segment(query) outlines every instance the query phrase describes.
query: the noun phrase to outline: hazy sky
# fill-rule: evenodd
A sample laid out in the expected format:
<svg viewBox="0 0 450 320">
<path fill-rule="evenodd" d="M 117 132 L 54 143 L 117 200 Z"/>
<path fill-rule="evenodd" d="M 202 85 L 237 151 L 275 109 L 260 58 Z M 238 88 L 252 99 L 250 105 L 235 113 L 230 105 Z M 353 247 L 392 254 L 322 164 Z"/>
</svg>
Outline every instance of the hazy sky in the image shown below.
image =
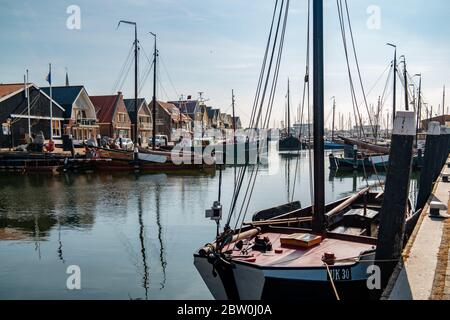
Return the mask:
<svg viewBox="0 0 450 320">
<path fill-rule="evenodd" d="M 133 34 L 131 26 L 116 27 L 120 19 L 137 21 L 140 43 L 149 56 L 153 51 L 153 40 L 147 33 L 151 31 L 158 34 L 159 48 L 162 59 L 160 74 L 162 86 L 158 95 L 161 100 L 177 100 L 180 94 L 196 96 L 202 90 L 210 105 L 231 113 L 231 89 L 235 90 L 238 114 L 247 122 L 253 100 L 275 0 L 146 0 L 113 1 L 109 0 L 10 1 L 0 0 L 0 7 L 0 62 L 0 83 L 21 82 L 26 68 L 30 69 L 30 81 L 44 87 L 49 62 L 53 62 L 53 85 L 64 84 L 65 68 L 69 69 L 70 84 L 84 84 L 91 95 L 111 94 L 131 45 Z M 424 95 L 427 102 L 435 107 L 442 102 L 442 87 L 450 76 L 450 24 L 448 17 L 450 2 L 446 0 L 348 0 L 364 84 L 368 91 L 387 67 L 393 56 L 393 49 L 386 46 L 386 42 L 398 44 L 399 55 L 406 54 L 410 74 L 422 73 Z M 283 119 L 285 101 L 286 79 L 290 76 L 293 106 L 299 104 L 303 83 L 306 43 L 306 0 L 291 0 L 291 7 L 274 117 L 278 121 Z M 330 114 L 331 96 L 336 96 L 339 112 L 346 113 L 346 119 L 352 110 L 351 99 L 335 0 L 325 0 L 326 104 L 326 116 Z M 81 10 L 81 30 L 71 30 L 66 27 L 67 9 L 71 5 L 78 5 Z M 373 5 L 380 7 L 380 29 L 368 28 L 367 21 L 371 16 L 366 10 Z M 384 77 L 369 96 L 369 103 L 375 103 L 384 86 Z M 134 96 L 131 72 L 122 89 L 126 97 Z M 150 100 L 152 93 L 150 76 L 140 94 Z M 391 100 L 385 106 L 385 110 L 391 108 Z M 142 58 L 142 69 L 146 61 Z"/>
</svg>

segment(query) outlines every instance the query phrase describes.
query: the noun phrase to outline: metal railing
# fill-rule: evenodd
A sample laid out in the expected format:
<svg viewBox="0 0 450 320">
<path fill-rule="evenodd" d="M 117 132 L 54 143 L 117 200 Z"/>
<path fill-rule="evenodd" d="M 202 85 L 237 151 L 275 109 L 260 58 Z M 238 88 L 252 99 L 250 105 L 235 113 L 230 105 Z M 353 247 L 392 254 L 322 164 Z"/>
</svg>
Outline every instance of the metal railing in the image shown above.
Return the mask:
<svg viewBox="0 0 450 320">
<path fill-rule="evenodd" d="M 93 126 L 97 124 L 97 120 L 95 119 L 77 119 L 76 122 L 76 124 L 86 126 Z"/>
</svg>

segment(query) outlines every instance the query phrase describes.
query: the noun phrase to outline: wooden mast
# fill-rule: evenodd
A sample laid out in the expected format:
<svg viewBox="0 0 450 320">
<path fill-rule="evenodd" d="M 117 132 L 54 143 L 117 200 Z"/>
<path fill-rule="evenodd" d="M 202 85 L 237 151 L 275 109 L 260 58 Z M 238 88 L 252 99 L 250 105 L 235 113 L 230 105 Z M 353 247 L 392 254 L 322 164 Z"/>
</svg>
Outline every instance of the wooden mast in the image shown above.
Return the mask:
<svg viewBox="0 0 450 320">
<path fill-rule="evenodd" d="M 154 49 L 153 70 L 153 87 L 152 108 L 153 125 L 152 136 L 152 147 L 154 151 L 156 148 L 156 102 L 157 104 L 156 95 L 156 85 L 157 63 L 157 37 L 155 33 L 150 32 L 154 37 Z"/>
<path fill-rule="evenodd" d="M 287 104 L 287 126 L 288 131 L 287 132 L 289 137 L 291 134 L 291 129 L 290 112 L 290 84 L 289 79 L 288 77 L 288 81 Z"/>
<path fill-rule="evenodd" d="M 336 104 L 336 100 L 334 96 L 333 98 L 333 107 L 332 124 L 332 142 L 334 142 L 335 138 L 335 118 Z"/>
<path fill-rule="evenodd" d="M 321 234 L 325 232 L 325 208 L 324 185 L 324 95 L 324 67 L 323 63 L 324 58 L 323 37 L 323 0 L 314 0 L 313 5 L 313 93 L 314 134 L 314 196 L 313 217 L 312 226 L 313 232 Z"/>
</svg>

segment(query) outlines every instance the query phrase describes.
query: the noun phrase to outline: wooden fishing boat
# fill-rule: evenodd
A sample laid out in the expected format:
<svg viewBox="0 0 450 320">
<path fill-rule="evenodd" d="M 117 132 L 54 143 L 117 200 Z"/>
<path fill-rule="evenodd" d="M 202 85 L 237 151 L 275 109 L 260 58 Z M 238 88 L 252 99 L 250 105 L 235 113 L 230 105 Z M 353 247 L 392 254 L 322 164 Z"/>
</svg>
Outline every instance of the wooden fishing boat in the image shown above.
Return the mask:
<svg viewBox="0 0 450 320">
<path fill-rule="evenodd" d="M 16 172 L 29 173 L 33 172 L 56 173 L 63 167 L 63 155 L 57 154 L 48 153 L 28 152 L 2 152 L 0 155 L 0 171 L 11 172 Z"/>
<path fill-rule="evenodd" d="M 389 155 L 385 154 L 373 154 L 367 155 L 359 153 L 358 154 L 357 158 L 345 157 L 338 157 L 333 154 L 329 155 L 330 170 L 335 171 L 348 171 L 371 172 L 386 172 L 389 165 Z M 413 157 L 413 163 L 412 168 L 415 170 L 420 170 L 423 165 L 423 157 L 421 152 Z"/>
<path fill-rule="evenodd" d="M 173 153 L 171 152 L 139 148 L 138 159 L 135 159 L 135 154 L 131 151 L 107 149 L 97 147 L 93 147 L 98 157 L 102 159 L 109 159 L 109 161 L 96 164 L 96 170 L 100 171 L 153 173 L 164 172 L 188 173 L 192 171 L 205 172 L 215 172 L 215 162 L 208 163 L 199 155 L 192 153 L 185 153 L 181 156 L 184 162 L 179 164 L 172 159 Z"/>
<path fill-rule="evenodd" d="M 211 292 L 216 299 L 247 300 L 335 300 L 368 299 L 374 294 L 367 284 L 372 272 L 371 268 L 375 263 L 380 221 L 386 223 L 386 219 L 380 214 L 385 209 L 382 192 L 372 192 L 370 188 L 366 188 L 353 195 L 325 206 L 324 167 L 324 101 L 323 0 L 316 0 L 311 3 L 313 10 L 313 54 L 314 58 L 313 73 L 314 154 L 313 177 L 313 206 L 306 208 L 292 211 L 278 207 L 255 214 L 251 222 L 239 226 L 241 214 L 237 217 L 235 229 L 230 226 L 232 215 L 235 211 L 239 191 L 242 185 L 244 174 L 237 184 L 231 205 L 230 214 L 224 227 L 223 232 L 219 233 L 220 220 L 222 216 L 222 206 L 220 202 L 220 188 L 218 199 L 210 210 L 206 210 L 206 217 L 217 222 L 217 235 L 214 241 L 198 249 L 194 254 L 194 264 Z M 419 214 L 414 212 L 410 203 L 401 209 L 407 218 L 405 229 L 409 233 Z M 283 3 L 278 8 L 275 4 L 274 15 L 279 11 L 283 13 Z M 249 201 L 243 200 L 241 208 L 248 208 Z M 305 79 L 305 84 L 310 83 L 308 70 Z M 250 179 L 249 185 L 255 181 Z"/>
<path fill-rule="evenodd" d="M 324 142 L 324 149 L 327 150 L 342 150 L 346 147 L 345 146 L 343 143 L 339 143 L 335 141 L 328 141 L 328 140 Z"/>
<path fill-rule="evenodd" d="M 214 242 L 199 249 L 194 256 L 194 263 L 215 299 L 248 300 L 270 299 L 297 300 L 301 299 L 312 300 L 336 300 L 336 292 L 340 299 L 368 299 L 370 295 L 366 282 L 370 273 L 369 267 L 374 263 L 379 216 L 382 200 L 382 194 L 365 189 L 354 195 L 326 206 L 326 233 L 320 234 L 314 233 L 311 228 L 312 207 L 285 213 L 281 213 L 278 207 L 254 215 L 253 220 L 240 230 L 235 230 Z M 297 245 L 282 244 L 283 239 L 296 236 L 319 241 L 315 244 L 302 243 Z M 417 215 L 412 212 L 412 206 L 409 202 L 407 230 L 412 230 L 411 224 L 415 222 Z"/>
<path fill-rule="evenodd" d="M 305 143 L 303 142 L 298 138 L 291 135 L 287 137 L 280 139 L 279 143 L 278 144 L 278 151 L 281 153 L 286 153 L 299 152 L 299 151 L 308 149 L 310 147 Z"/>
</svg>

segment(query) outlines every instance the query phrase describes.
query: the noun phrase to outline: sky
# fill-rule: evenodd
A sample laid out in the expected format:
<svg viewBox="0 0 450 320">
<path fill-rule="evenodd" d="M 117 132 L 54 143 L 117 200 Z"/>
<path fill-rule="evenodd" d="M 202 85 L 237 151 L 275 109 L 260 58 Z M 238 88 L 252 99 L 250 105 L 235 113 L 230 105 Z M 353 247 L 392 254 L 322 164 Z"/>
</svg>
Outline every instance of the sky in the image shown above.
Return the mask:
<svg viewBox="0 0 450 320">
<path fill-rule="evenodd" d="M 121 89 L 115 85 L 133 42 L 133 28 L 128 25 L 117 26 L 119 20 L 137 21 L 139 40 L 145 54 L 151 58 L 154 40 L 148 32 L 155 32 L 158 37 L 158 47 L 160 54 L 158 100 L 178 100 L 181 94 L 197 97 L 201 91 L 208 104 L 231 114 L 231 89 L 235 90 L 237 115 L 247 124 L 250 115 L 266 43 L 275 0 L 130 0 L 126 1 L 108 0 L 10 1 L 0 0 L 0 83 L 23 82 L 24 70 L 29 69 L 30 81 L 40 86 L 47 86 L 45 79 L 51 61 L 53 85 L 64 85 L 66 68 L 72 85 L 83 84 L 90 95 L 114 94 L 119 88 L 128 99 L 134 96 L 132 69 Z M 368 97 L 369 104 L 375 104 L 382 93 L 388 75 L 384 72 L 393 58 L 393 48 L 386 46 L 387 41 L 398 46 L 398 55 L 406 55 L 409 74 L 421 73 L 423 77 L 423 94 L 426 101 L 436 112 L 442 101 L 443 84 L 450 86 L 450 22 L 448 18 L 450 2 L 446 0 L 348 0 L 348 3 L 365 92 L 372 89 Z M 307 0 L 291 0 L 285 44 L 272 120 L 277 127 L 284 118 L 287 77 L 291 82 L 292 119 L 296 118 L 296 109 L 301 99 L 305 69 Z M 331 121 L 332 96 L 336 97 L 337 111 L 348 119 L 353 113 L 349 81 L 335 0 L 325 0 L 325 114 L 328 127 Z M 80 8 L 80 29 L 67 29 L 67 21 L 71 14 L 67 10 L 72 4 Z M 141 89 L 141 95 L 151 101 L 152 93 L 152 80 L 150 76 Z M 141 51 L 140 69 L 144 70 L 148 60 Z M 389 98 L 383 109 L 385 113 L 393 107 Z M 370 10 L 374 6 L 379 9 L 379 15 Z M 363 100 L 360 90 L 356 99 Z M 400 105 L 403 98 L 399 94 L 398 100 Z"/>
</svg>

